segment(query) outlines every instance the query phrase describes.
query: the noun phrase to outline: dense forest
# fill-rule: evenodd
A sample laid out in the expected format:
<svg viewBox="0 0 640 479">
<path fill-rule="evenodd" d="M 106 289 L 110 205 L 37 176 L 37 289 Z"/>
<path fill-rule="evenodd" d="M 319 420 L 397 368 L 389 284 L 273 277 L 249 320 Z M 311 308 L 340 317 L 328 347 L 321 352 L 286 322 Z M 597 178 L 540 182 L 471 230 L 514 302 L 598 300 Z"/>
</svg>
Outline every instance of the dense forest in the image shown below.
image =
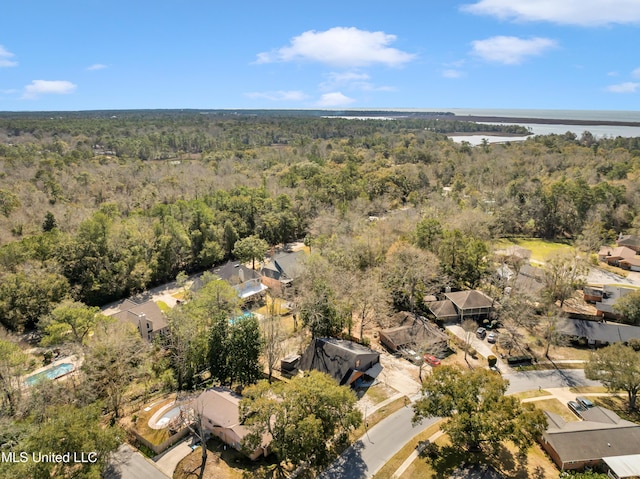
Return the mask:
<svg viewBox="0 0 640 479">
<path fill-rule="evenodd" d="M 450 141 L 445 133 L 510 128 L 428 118 L 397 118 L 393 120 L 353 120 L 277 112 L 271 115 L 246 112 L 151 111 L 4 115 L 0 118 L 0 248 L 0 321 L 11 331 L 29 330 L 65 296 L 97 306 L 176 278 L 177 273 L 202 271 L 231 256 L 236 240 L 255 234 L 271 245 L 304 238 L 322 245 L 339 232 L 330 225 L 351 224 L 347 218 L 381 217 L 410 209 L 415 215 L 413 222 L 428 218 L 482 241 L 507 236 L 578 239 L 595 248 L 619 232 L 638 228 L 640 138 L 595 139 L 590 133 L 533 137 L 525 141 L 475 147 Z"/>
</svg>

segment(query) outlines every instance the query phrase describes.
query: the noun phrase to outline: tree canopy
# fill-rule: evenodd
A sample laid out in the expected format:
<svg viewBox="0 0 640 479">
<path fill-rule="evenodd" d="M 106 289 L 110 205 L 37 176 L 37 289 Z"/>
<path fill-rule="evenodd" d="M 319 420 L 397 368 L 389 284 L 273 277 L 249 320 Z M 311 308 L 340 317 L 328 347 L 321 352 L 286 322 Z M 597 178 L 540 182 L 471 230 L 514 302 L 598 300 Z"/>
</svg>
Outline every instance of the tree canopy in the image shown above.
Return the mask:
<svg viewBox="0 0 640 479">
<path fill-rule="evenodd" d="M 466 371 L 450 366 L 439 366 L 423 381 L 422 396 L 414 405 L 414 422 L 426 417 L 442 417 L 448 419 L 440 426 L 450 437 L 453 445 L 471 450 L 481 448 L 490 450 L 504 441 L 513 441 L 521 450 L 526 450 L 546 428 L 546 419 L 542 411 L 512 396 L 504 396 L 509 383 L 499 375 L 484 369 Z"/>
<path fill-rule="evenodd" d="M 251 432 L 245 439 L 244 446 L 251 450 L 260 445 L 264 434 L 270 434 L 272 438 L 270 447 L 277 457 L 280 464 L 297 466 L 304 462 L 317 471 L 328 463 L 336 446 L 344 442 L 349 431 L 361 423 L 362 415 L 355 405 L 357 399 L 353 391 L 336 383 L 334 379 L 323 373 L 316 371 L 311 371 L 303 376 L 294 377 L 289 383 L 281 382 L 270 384 L 266 381 L 261 381 L 245 390 L 243 399 L 240 403 L 240 411 L 241 419 Z"/>
<path fill-rule="evenodd" d="M 638 393 L 640 390 L 640 352 L 635 350 L 631 347 L 620 343 L 616 343 L 598 350 L 593 353 L 591 359 L 585 364 L 585 374 L 587 378 L 601 381 L 610 391 L 623 391 L 627 392 L 628 398 L 628 406 L 631 411 L 636 410 L 637 406 L 636 402 Z"/>
</svg>

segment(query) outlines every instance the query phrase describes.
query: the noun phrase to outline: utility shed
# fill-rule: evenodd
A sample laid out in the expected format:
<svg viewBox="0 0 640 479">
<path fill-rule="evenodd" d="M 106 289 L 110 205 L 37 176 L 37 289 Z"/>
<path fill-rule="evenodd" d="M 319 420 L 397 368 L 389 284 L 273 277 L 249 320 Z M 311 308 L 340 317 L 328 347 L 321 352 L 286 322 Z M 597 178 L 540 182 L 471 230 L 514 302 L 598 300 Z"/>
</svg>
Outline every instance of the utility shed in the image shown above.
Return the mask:
<svg viewBox="0 0 640 479">
<path fill-rule="evenodd" d="M 333 338 L 315 338 L 303 354 L 298 367 L 302 370 L 315 370 L 323 372 L 333 377 L 341 385 L 350 385 L 360 377 L 365 375 L 374 378 L 381 372 L 380 353 L 374 351 L 367 347 L 354 342 Z"/>
</svg>

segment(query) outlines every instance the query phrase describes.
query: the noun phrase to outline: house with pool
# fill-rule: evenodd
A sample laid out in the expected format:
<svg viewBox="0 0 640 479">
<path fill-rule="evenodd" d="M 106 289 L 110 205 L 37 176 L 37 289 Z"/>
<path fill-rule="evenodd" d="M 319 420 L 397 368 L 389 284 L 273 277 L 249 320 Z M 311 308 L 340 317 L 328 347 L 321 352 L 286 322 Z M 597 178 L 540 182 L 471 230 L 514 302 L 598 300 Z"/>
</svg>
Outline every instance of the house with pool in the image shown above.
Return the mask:
<svg viewBox="0 0 640 479">
<path fill-rule="evenodd" d="M 247 452 L 242 450 L 242 441 L 249 433 L 249 429 L 241 423 L 239 413 L 239 402 L 243 397 L 225 388 L 213 387 L 202 392 L 194 402 L 193 409 L 202 415 L 203 426 L 210 436 L 215 436 L 229 446 L 241 452 Z M 251 460 L 255 460 L 262 456 L 267 456 L 269 452 L 270 434 L 262 437 L 262 444 L 247 455 Z"/>
</svg>

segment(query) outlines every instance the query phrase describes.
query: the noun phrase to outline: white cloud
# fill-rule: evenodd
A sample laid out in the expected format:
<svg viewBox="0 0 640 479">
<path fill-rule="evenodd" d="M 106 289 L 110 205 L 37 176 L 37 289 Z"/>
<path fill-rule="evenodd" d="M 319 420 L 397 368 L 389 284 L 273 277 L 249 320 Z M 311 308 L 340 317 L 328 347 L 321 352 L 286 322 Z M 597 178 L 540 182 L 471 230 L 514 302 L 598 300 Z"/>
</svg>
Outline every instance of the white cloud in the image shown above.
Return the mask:
<svg viewBox="0 0 640 479">
<path fill-rule="evenodd" d="M 104 64 L 101 64 L 97 63 L 99 64 L 94 64 L 86 68 L 86 70 L 91 71 L 95 71 L 104 69 L 108 68 L 108 66 Z"/>
<path fill-rule="evenodd" d="M 358 29 L 354 27 L 335 27 L 325 31 L 319 32 L 311 30 L 293 38 L 289 45 L 269 52 L 258 53 L 257 63 L 287 62 L 294 61 L 309 61 L 344 67 L 360 67 L 375 64 L 381 64 L 389 66 L 400 66 L 414 59 L 415 55 L 387 46 L 396 40 L 397 36 L 379 31 L 373 32 Z"/>
<path fill-rule="evenodd" d="M 473 53 L 483 59 L 488 61 L 509 64 L 519 64 L 527 57 L 540 55 L 545 51 L 556 46 L 556 42 L 550 39 L 537 37 L 530 39 L 522 39 L 517 37 L 505 36 L 496 36 L 483 40 L 472 41 L 472 47 Z"/>
<path fill-rule="evenodd" d="M 614 93 L 635 93 L 638 89 L 640 87 L 640 83 L 634 82 L 623 82 L 625 83 L 616 84 L 608 86 L 607 90 Z"/>
<path fill-rule="evenodd" d="M 492 16 L 505 20 L 528 21 L 543 21 L 560 24 L 587 26 L 593 26 L 613 24 L 631 24 L 640 23 L 640 3 L 636 0 L 500 0 L 480 0 L 475 3 L 462 6 L 461 10 L 475 14 Z"/>
<path fill-rule="evenodd" d="M 78 86 L 68 81 L 33 80 L 31 84 L 25 86 L 24 91 L 23 98 L 29 99 L 33 99 L 46 94 L 69 94 L 75 91 Z"/>
<path fill-rule="evenodd" d="M 634 78 L 636 78 L 640 79 L 640 67 L 635 69 L 631 72 L 631 76 Z"/>
<path fill-rule="evenodd" d="M 459 78 L 464 76 L 465 74 L 464 72 L 456 69 L 446 69 L 442 71 L 442 76 L 446 78 Z"/>
<path fill-rule="evenodd" d="M 286 91 L 280 90 L 278 91 L 256 92 L 249 92 L 244 95 L 250 98 L 260 98 L 269 100 L 274 101 L 300 101 L 306 99 L 307 95 L 300 91 Z"/>
<path fill-rule="evenodd" d="M 325 107 L 334 107 L 345 106 L 354 103 L 356 100 L 352 98 L 348 97 L 340 92 L 330 92 L 322 95 L 320 99 L 317 103 L 318 106 Z"/>
<path fill-rule="evenodd" d="M 371 77 L 367 73 L 363 73 L 354 71 L 349 71 L 345 72 L 329 72 L 327 81 L 320 83 L 320 90 L 329 91 L 343 88 L 347 88 L 352 90 L 375 91 L 395 91 L 395 88 L 390 86 L 377 86 L 370 82 Z"/>
<path fill-rule="evenodd" d="M 7 50 L 4 46 L 0 45 L 0 68 L 5 67 L 13 67 L 18 65 L 18 62 L 11 60 L 15 55 Z"/>
</svg>

